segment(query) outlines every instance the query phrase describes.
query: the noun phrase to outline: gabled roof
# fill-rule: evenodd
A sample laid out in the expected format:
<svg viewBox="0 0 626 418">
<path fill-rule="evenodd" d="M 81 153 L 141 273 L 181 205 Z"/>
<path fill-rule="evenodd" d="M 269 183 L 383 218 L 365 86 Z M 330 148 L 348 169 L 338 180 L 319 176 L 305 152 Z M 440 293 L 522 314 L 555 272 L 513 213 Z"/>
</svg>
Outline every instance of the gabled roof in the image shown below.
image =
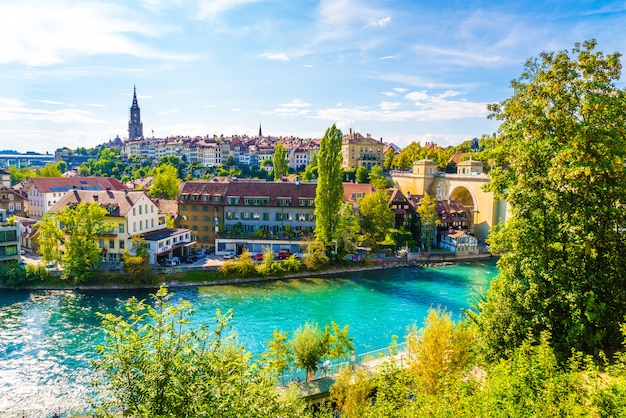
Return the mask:
<svg viewBox="0 0 626 418">
<path fill-rule="evenodd" d="M 46 193 L 62 191 L 67 191 L 75 188 L 78 190 L 90 190 L 94 191 L 101 190 L 124 190 L 128 188 L 117 179 L 105 177 L 74 177 L 70 178 L 58 177 L 38 177 L 30 180 L 34 186 L 42 193 Z"/>
<path fill-rule="evenodd" d="M 50 210 L 51 213 L 58 212 L 63 208 L 71 204 L 88 203 L 96 202 L 106 209 L 110 208 L 110 215 L 124 217 L 129 213 L 132 208 L 142 197 L 146 195 L 145 191 L 136 191 L 132 190 L 116 191 L 110 190 L 106 191 L 94 190 L 72 190 L 64 195 Z"/>
<path fill-rule="evenodd" d="M 354 199 L 352 199 L 352 193 L 361 193 L 364 195 L 373 193 L 374 189 L 372 185 L 368 183 L 357 183 L 343 182 L 344 198 L 344 202 L 354 202 Z"/>
</svg>

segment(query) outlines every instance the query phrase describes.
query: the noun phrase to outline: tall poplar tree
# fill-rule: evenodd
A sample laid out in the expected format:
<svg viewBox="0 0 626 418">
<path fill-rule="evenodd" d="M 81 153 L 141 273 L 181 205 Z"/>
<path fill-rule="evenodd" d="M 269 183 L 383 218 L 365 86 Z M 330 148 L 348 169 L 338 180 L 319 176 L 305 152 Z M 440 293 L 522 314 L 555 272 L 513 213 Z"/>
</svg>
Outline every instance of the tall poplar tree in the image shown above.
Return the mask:
<svg viewBox="0 0 626 418">
<path fill-rule="evenodd" d="M 279 142 L 276 146 L 273 156 L 274 178 L 274 182 L 280 179 L 284 176 L 288 174 L 288 170 L 289 164 L 286 153 L 285 147 Z"/>
<path fill-rule="evenodd" d="M 497 357 L 519 345 L 531 333 L 537 341 L 542 330 L 551 332 L 551 343 L 561 360 L 568 358 L 574 350 L 593 355 L 613 352 L 623 340 L 620 324 L 626 315 L 626 235 L 623 229 L 626 225 L 626 177 L 624 169 L 626 158 L 626 92 L 615 86 L 621 75 L 620 53 L 605 55 L 595 51 L 596 41 L 576 45 L 571 51 L 541 53 L 539 59 L 528 60 L 520 78 L 512 82 L 513 96 L 501 103 L 491 105 L 492 117 L 502 121 L 499 134 L 504 138 L 499 151 L 507 156 L 508 166 L 491 171 L 490 187 L 498 198 L 508 200 L 511 216 L 505 226 L 490 237 L 492 249 L 502 251 L 498 278 L 492 282 L 486 301 L 480 303 L 480 336 L 489 357 Z"/>
<path fill-rule="evenodd" d="M 316 226 L 315 233 L 317 240 L 323 243 L 326 247 L 330 246 L 334 239 L 337 239 L 336 235 L 337 227 L 339 223 L 339 211 L 343 202 L 342 167 L 342 157 L 341 150 L 343 133 L 333 125 L 326 132 L 320 143 L 320 149 L 318 157 L 318 178 L 316 190 L 315 205 Z"/>
</svg>

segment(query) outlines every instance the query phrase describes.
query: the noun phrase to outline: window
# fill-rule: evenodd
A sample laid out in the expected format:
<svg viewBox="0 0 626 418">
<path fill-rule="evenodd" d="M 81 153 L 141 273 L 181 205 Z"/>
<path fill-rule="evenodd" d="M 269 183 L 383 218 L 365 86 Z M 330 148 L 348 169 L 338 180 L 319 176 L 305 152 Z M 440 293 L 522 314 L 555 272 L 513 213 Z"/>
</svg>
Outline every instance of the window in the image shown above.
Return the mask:
<svg viewBox="0 0 626 418">
<path fill-rule="evenodd" d="M 123 223 L 119 223 L 118 226 L 118 233 L 123 234 L 125 231 L 125 225 Z"/>
<path fill-rule="evenodd" d="M 263 221 L 268 221 L 270 220 L 270 216 L 269 216 L 270 214 L 266 212 L 264 212 L 263 215 Z"/>
<path fill-rule="evenodd" d="M 142 230 L 143 230 L 143 220 L 140 220 L 139 229 Z"/>
<path fill-rule="evenodd" d="M 111 239 L 110 241 L 109 239 L 109 249 L 114 249 L 115 247 L 115 241 Z"/>
<path fill-rule="evenodd" d="M 142 207 L 143 206 L 139 205 L 139 215 L 142 215 Z"/>
<path fill-rule="evenodd" d="M 209 208 L 208 206 L 203 206 L 203 212 L 208 212 Z"/>
<path fill-rule="evenodd" d="M 119 240 L 119 247 L 122 251 L 125 247 L 125 241 L 123 240 Z"/>
</svg>

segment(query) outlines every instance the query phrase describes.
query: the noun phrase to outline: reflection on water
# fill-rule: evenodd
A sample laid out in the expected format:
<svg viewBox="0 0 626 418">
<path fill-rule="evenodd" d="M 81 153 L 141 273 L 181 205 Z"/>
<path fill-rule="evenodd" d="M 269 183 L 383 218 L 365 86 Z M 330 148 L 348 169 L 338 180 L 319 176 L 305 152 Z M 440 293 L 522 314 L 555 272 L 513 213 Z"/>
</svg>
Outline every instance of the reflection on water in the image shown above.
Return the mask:
<svg viewBox="0 0 626 418">
<path fill-rule="evenodd" d="M 192 326 L 212 322 L 216 308 L 225 311 L 232 308 L 235 314 L 231 327 L 244 345 L 255 354 L 262 352 L 274 329 L 292 331 L 309 319 L 323 325 L 334 321 L 342 325 L 348 325 L 358 351 L 363 352 L 387 346 L 393 335 L 404 336 L 406 326 L 415 323 L 420 325 L 430 307 L 445 307 L 457 317 L 468 303 L 472 290 L 486 286 L 497 271 L 493 262 L 481 262 L 449 267 L 391 269 L 345 274 L 335 278 L 316 278 L 289 280 L 234 286 L 214 286 L 172 289 L 176 294 L 174 299 L 182 298 L 191 301 L 196 312 L 192 320 Z M 80 414 L 88 410 L 91 374 L 88 361 L 95 357 L 94 348 L 101 341 L 97 312 L 122 314 L 124 300 L 134 295 L 141 299 L 150 297 L 148 291 L 46 291 L 18 292 L 0 291 L 0 417 L 47 417 L 56 412 Z"/>
</svg>

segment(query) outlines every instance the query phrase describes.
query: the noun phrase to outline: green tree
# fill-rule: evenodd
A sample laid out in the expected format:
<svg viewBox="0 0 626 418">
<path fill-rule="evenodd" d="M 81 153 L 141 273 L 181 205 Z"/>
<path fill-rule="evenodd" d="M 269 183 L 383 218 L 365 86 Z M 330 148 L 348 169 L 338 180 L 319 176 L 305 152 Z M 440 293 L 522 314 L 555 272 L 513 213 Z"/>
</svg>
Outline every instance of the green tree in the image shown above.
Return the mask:
<svg viewBox="0 0 626 418">
<path fill-rule="evenodd" d="M 382 166 L 373 166 L 369 174 L 369 181 L 375 189 L 386 189 L 390 187 L 390 183 L 388 179 L 384 175 L 382 171 Z"/>
<path fill-rule="evenodd" d="M 165 164 L 154 169 L 154 179 L 149 192 L 150 196 L 160 198 L 168 199 L 170 200 L 175 199 L 178 193 L 180 185 L 180 181 L 177 175 L 177 169 L 171 165 Z"/>
<path fill-rule="evenodd" d="M 291 365 L 294 359 L 293 354 L 288 343 L 288 332 L 282 332 L 275 329 L 272 335 L 273 339 L 269 341 L 266 349 L 262 355 L 262 358 L 265 363 L 267 368 L 278 377 L 283 375 L 287 371 L 291 370 Z M 285 386 L 284 379 L 280 381 L 284 387 Z"/>
<path fill-rule="evenodd" d="M 497 357 L 521 344 L 529 334 L 538 339 L 543 330 L 551 333 L 551 342 L 560 361 L 569 358 L 573 350 L 598 356 L 601 352 L 612 352 L 620 345 L 622 338 L 620 326 L 626 314 L 626 292 L 615 290 L 626 288 L 626 236 L 622 229 L 626 224 L 626 178 L 624 168 L 626 157 L 626 93 L 615 86 L 621 75 L 620 53 L 606 55 L 595 51 L 596 41 L 575 45 L 571 52 L 543 52 L 538 59 L 529 59 L 520 78 L 512 82 L 513 96 L 500 103 L 489 106 L 493 117 L 503 122 L 498 133 L 502 138 L 501 152 L 506 154 L 510 163 L 506 168 L 494 168 L 489 188 L 500 198 L 508 201 L 511 216 L 506 225 L 490 236 L 492 249 L 504 252 L 499 262 L 499 275 L 489 291 L 487 301 L 480 305 L 480 337 L 488 356 Z"/>
<path fill-rule="evenodd" d="M 274 182 L 280 179 L 284 176 L 288 175 L 289 166 L 289 162 L 287 158 L 287 153 L 285 147 L 279 142 L 276 146 L 273 156 Z"/>
<path fill-rule="evenodd" d="M 437 226 L 440 223 L 436 209 L 436 200 L 426 193 L 423 197 L 417 210 L 419 217 L 421 228 L 421 239 L 423 247 L 428 250 L 434 242 L 436 236 Z"/>
<path fill-rule="evenodd" d="M 66 206 L 59 212 L 51 214 L 42 218 L 40 229 L 40 251 L 45 261 L 54 261 L 59 259 L 59 250 L 63 245 L 64 253 L 60 257 L 61 263 L 66 270 L 66 274 L 77 282 L 83 281 L 93 277 L 95 268 L 100 261 L 100 249 L 97 242 L 100 236 L 109 232 L 113 226 L 105 220 L 109 212 L 96 203 L 80 203 L 74 207 Z"/>
<path fill-rule="evenodd" d="M 369 173 L 366 167 L 361 166 L 356 169 L 355 177 L 356 176 L 357 183 L 362 183 L 362 184 L 370 182 L 369 181 Z"/>
<path fill-rule="evenodd" d="M 293 334 L 293 338 L 291 342 L 292 346 L 291 348 L 295 358 L 294 364 L 298 367 L 305 369 L 306 373 L 306 380 L 308 381 L 309 375 L 315 371 L 318 363 L 324 354 L 323 339 L 323 334 L 317 323 L 307 321 L 304 325 L 298 328 Z"/>
<path fill-rule="evenodd" d="M 395 218 L 395 214 L 389 207 L 389 196 L 386 189 L 379 189 L 372 193 L 366 195 L 358 201 L 360 217 L 360 224 L 366 241 L 370 243 L 373 247 L 377 247 L 379 243 L 383 242 L 390 231 L 394 226 Z"/>
<path fill-rule="evenodd" d="M 325 247 L 320 243 L 311 243 L 308 247 L 307 252 L 303 256 L 303 262 L 307 269 L 312 270 L 318 270 L 329 263 L 329 258 L 325 252 Z"/>
<path fill-rule="evenodd" d="M 150 280 L 150 272 L 148 244 L 143 237 L 139 235 L 134 235 L 131 240 L 131 246 L 130 251 L 127 251 L 123 256 L 123 267 L 132 279 L 144 282 Z"/>
<path fill-rule="evenodd" d="M 45 166 L 38 170 L 38 177 L 61 177 L 63 173 L 58 169 L 57 163 L 47 163 Z"/>
<path fill-rule="evenodd" d="M 392 169 L 393 167 L 393 163 L 395 155 L 394 148 L 390 147 L 385 151 L 383 161 L 383 169 L 384 171 L 388 171 Z"/>
<path fill-rule="evenodd" d="M 360 231 L 361 231 L 358 214 L 354 212 L 352 204 L 347 203 L 340 209 L 340 220 L 337 229 L 339 252 L 341 254 L 345 254 L 356 251 L 361 239 Z"/>
<path fill-rule="evenodd" d="M 281 397 L 276 391 L 274 379 L 251 361 L 251 354 L 238 344 L 234 336 L 228 333 L 233 313 L 217 311 L 213 330 L 206 327 L 194 331 L 188 325 L 192 312 L 190 302 L 181 300 L 176 304 L 170 303 L 171 295 L 163 286 L 152 298 L 152 304 L 130 298 L 126 305 L 127 317 L 101 313 L 104 343 L 96 348 L 100 357 L 92 363 L 97 376 L 94 384 L 100 395 L 93 401 L 100 415 L 111 416 L 116 411 L 123 410 L 128 416 L 175 417 L 218 416 L 223 417 L 244 417 L 289 416 L 287 411 L 302 410 L 301 401 L 293 397 Z"/>
<path fill-rule="evenodd" d="M 333 360 L 339 361 L 348 357 L 354 349 L 354 338 L 349 337 L 349 324 L 342 328 L 333 321 L 332 321 L 330 326 L 325 326 L 325 331 L 328 335 L 327 340 L 326 353 L 324 354 Z"/>
<path fill-rule="evenodd" d="M 315 205 L 316 226 L 315 231 L 316 239 L 321 242 L 327 247 L 336 239 L 336 231 L 339 220 L 337 215 L 343 201 L 343 193 L 342 176 L 343 172 L 341 167 L 342 161 L 341 147 L 343 134 L 333 124 L 325 133 L 320 143 L 320 149 L 318 157 L 318 178 L 316 190 Z"/>
</svg>

